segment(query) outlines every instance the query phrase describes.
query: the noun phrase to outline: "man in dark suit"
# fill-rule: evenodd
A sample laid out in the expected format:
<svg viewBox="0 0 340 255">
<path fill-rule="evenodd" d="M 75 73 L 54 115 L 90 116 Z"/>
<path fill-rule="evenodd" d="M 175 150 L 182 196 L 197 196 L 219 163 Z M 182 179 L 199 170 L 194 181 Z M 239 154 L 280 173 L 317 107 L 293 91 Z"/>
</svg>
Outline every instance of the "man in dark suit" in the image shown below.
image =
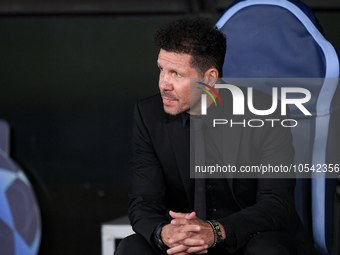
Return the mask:
<svg viewBox="0 0 340 255">
<path fill-rule="evenodd" d="M 190 94 L 191 78 L 201 78 L 209 84 L 213 84 L 222 74 L 226 45 L 226 38 L 204 18 L 177 20 L 158 30 L 155 35 L 155 41 L 160 46 L 160 50 L 157 63 L 160 71 L 159 82 L 160 94 L 148 98 L 137 102 L 135 110 L 132 149 L 132 189 L 130 197 L 129 212 L 130 221 L 136 234 L 126 238 L 119 244 L 116 255 L 129 254 L 205 254 L 270 254 L 315 254 L 314 249 L 305 231 L 295 210 L 294 199 L 295 180 L 291 178 L 270 179 L 266 178 L 237 178 L 236 174 L 232 174 L 225 178 L 207 179 L 204 183 L 204 196 L 199 199 L 197 189 L 200 184 L 190 177 L 190 141 L 189 136 L 191 116 L 199 115 L 201 111 L 201 89 Z M 260 128 L 245 127 L 241 125 L 227 126 L 209 132 L 217 132 L 221 139 L 213 141 L 219 144 L 217 152 L 226 164 L 234 166 L 238 169 L 242 166 L 264 165 L 283 166 L 293 164 L 294 150 L 292 146 L 292 137 L 289 129 L 282 125 L 267 125 Z M 239 122 L 241 118 L 232 115 L 232 99 L 230 93 L 220 93 L 224 103 L 225 118 Z M 267 96 L 255 91 L 261 109 L 268 109 Z M 207 98 L 208 113 L 216 114 L 217 108 L 211 110 L 212 98 Z M 203 199 L 205 209 L 201 217 L 196 206 Z M 272 114 L 271 119 L 281 119 L 279 110 Z M 247 110 L 242 118 L 248 119 L 254 116 Z"/>
</svg>

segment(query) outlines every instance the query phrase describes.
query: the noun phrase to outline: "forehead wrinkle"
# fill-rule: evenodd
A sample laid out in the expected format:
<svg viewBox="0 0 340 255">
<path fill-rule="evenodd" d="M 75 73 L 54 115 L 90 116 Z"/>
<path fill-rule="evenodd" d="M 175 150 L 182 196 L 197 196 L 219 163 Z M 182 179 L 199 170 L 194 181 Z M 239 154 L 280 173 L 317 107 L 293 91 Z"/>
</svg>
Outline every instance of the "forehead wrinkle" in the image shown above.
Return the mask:
<svg viewBox="0 0 340 255">
<path fill-rule="evenodd" d="M 182 72 L 186 72 L 187 70 L 187 65 L 182 63 L 184 62 L 182 61 L 172 61 L 169 59 L 165 59 L 164 57 L 164 63 L 160 63 L 162 62 L 162 59 L 158 59 L 157 64 L 159 66 L 163 68 L 165 68 L 169 70 L 169 71 L 173 71 L 178 72 L 176 71 Z"/>
</svg>

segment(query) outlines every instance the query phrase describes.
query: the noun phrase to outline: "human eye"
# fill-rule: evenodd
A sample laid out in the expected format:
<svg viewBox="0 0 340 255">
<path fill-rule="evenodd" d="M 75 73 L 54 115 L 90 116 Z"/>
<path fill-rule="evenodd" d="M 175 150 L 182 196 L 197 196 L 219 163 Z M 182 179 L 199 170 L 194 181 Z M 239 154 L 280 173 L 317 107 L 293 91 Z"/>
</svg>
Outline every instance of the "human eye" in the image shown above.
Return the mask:
<svg viewBox="0 0 340 255">
<path fill-rule="evenodd" d="M 175 71 L 174 70 L 174 75 L 177 77 L 181 77 L 183 76 L 179 73 Z"/>
</svg>

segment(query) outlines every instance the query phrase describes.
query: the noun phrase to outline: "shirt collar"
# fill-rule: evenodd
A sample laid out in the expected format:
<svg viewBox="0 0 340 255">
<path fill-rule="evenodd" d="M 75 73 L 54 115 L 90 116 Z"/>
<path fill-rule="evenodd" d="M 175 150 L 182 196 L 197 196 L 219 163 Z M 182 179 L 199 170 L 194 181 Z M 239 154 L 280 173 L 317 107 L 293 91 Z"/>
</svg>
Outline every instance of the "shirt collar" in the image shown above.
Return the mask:
<svg viewBox="0 0 340 255">
<path fill-rule="evenodd" d="M 186 126 L 187 120 L 188 122 L 189 114 L 187 112 L 183 112 L 182 114 L 181 112 L 182 118 L 183 127 L 185 128 Z"/>
</svg>

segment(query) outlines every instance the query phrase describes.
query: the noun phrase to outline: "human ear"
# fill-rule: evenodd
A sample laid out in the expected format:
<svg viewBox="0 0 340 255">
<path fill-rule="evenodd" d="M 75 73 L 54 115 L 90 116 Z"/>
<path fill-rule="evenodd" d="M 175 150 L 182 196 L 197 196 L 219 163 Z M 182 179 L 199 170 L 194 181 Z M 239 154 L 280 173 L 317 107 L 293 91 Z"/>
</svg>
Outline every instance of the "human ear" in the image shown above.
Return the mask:
<svg viewBox="0 0 340 255">
<path fill-rule="evenodd" d="M 212 86 L 215 84 L 219 76 L 218 70 L 215 68 L 213 67 L 209 69 L 205 72 L 204 77 L 204 83 Z"/>
</svg>

